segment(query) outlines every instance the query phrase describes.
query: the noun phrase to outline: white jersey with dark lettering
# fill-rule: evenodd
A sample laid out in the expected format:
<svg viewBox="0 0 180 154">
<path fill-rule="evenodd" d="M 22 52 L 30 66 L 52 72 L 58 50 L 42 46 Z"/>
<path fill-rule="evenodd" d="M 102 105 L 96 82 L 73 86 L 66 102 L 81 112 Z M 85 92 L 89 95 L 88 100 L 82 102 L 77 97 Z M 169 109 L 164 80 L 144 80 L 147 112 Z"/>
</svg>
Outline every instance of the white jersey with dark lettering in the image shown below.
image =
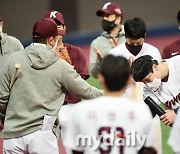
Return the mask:
<svg viewBox="0 0 180 154">
<path fill-rule="evenodd" d="M 147 86 L 145 86 L 143 90 L 144 92 L 143 96 L 145 99 L 148 95 L 149 96 L 154 99 L 154 100 L 160 104 L 161 101 L 168 109 L 173 109 L 173 110 L 180 106 L 180 55 L 177 56 L 173 57 L 169 59 L 165 59 L 165 60 L 167 63 L 169 69 L 169 73 L 167 82 L 162 82 L 158 90 L 154 92 L 152 89 Z"/>
<path fill-rule="evenodd" d="M 115 97 L 104 96 L 90 100 L 81 102 L 81 103 L 74 105 L 68 113 L 69 115 L 68 120 L 64 123 L 63 127 L 65 127 L 62 132 L 62 137 L 63 143 L 66 148 L 75 150 L 76 151 L 83 151 L 87 154 L 94 154 L 109 153 L 117 154 L 121 153 L 126 154 L 137 154 L 138 149 L 143 145 L 147 147 L 151 146 L 155 146 L 155 139 L 154 135 L 156 130 L 153 126 L 152 121 L 152 116 L 150 111 L 146 104 L 141 102 L 135 102 L 130 99 L 123 97 Z M 147 142 L 144 145 L 144 140 Z"/>
</svg>

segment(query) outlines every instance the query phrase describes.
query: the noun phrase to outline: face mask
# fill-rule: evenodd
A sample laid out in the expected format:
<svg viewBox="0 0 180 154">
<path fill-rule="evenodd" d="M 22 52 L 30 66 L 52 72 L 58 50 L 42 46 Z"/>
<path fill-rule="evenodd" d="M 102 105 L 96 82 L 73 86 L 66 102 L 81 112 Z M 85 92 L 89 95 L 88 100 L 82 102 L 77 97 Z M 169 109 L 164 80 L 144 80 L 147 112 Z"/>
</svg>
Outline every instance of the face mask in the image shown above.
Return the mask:
<svg viewBox="0 0 180 154">
<path fill-rule="evenodd" d="M 157 91 L 158 87 L 159 88 L 161 84 L 161 79 L 155 78 L 154 79 L 152 82 L 146 84 L 147 86 L 151 88 L 154 92 Z"/>
<path fill-rule="evenodd" d="M 114 23 L 115 21 L 116 20 L 112 21 L 108 21 L 103 19 L 101 22 L 103 30 L 109 32 L 117 25 Z"/>
<path fill-rule="evenodd" d="M 137 46 L 133 45 L 129 45 L 126 41 L 126 46 L 127 48 L 130 52 L 131 53 L 135 56 L 141 51 L 142 47 L 142 45 L 135 45 Z"/>
<path fill-rule="evenodd" d="M 63 30 L 59 29 L 58 29 L 58 35 L 63 36 L 67 33 Z"/>
</svg>

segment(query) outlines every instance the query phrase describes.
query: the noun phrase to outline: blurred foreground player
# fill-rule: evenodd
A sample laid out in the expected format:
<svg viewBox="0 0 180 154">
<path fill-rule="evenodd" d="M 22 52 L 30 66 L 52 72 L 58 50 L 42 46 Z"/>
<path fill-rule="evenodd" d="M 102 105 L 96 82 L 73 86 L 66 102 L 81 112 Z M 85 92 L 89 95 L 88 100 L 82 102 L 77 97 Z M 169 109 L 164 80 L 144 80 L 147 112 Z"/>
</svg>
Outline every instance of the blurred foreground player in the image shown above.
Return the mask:
<svg viewBox="0 0 180 154">
<path fill-rule="evenodd" d="M 65 126 L 65 130 L 62 137 L 63 139 L 63 143 L 67 149 L 71 149 L 75 153 L 97 154 L 102 153 L 110 153 L 117 154 L 121 153 L 128 154 L 137 154 L 139 150 L 141 153 L 146 149 L 147 151 L 151 151 L 151 154 L 157 153 L 153 147 L 154 143 L 154 129 L 152 129 L 152 116 L 148 107 L 144 103 L 140 102 L 133 101 L 128 98 L 123 96 L 129 79 L 130 71 L 129 61 L 122 57 L 116 57 L 109 55 L 104 58 L 100 67 L 100 74 L 98 74 L 98 79 L 104 89 L 105 94 L 106 95 L 89 101 L 84 101 L 78 104 L 74 105 L 69 113 L 69 118 Z M 141 141 L 136 138 L 136 145 L 128 145 L 128 134 L 133 131 L 137 133 L 136 135 L 141 137 L 141 139 L 145 137 L 147 141 L 138 142 Z M 85 143 L 83 139 L 87 140 Z"/>
</svg>

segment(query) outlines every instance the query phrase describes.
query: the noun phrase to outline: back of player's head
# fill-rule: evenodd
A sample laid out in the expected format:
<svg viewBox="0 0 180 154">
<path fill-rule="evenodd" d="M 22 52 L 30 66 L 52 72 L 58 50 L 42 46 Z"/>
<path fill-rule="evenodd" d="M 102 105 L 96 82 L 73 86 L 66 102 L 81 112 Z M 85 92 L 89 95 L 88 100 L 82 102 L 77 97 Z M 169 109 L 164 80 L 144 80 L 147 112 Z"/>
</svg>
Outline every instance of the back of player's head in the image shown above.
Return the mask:
<svg viewBox="0 0 180 154">
<path fill-rule="evenodd" d="M 153 74 L 153 70 L 152 65 L 154 64 L 158 65 L 158 64 L 157 60 L 153 59 L 150 55 L 144 55 L 146 56 L 142 56 L 136 59 L 132 64 L 131 69 L 134 80 L 138 82 L 138 81 L 142 81 L 148 74 L 152 72 Z"/>
<path fill-rule="evenodd" d="M 128 60 L 123 57 L 117 56 L 116 57 L 112 55 L 107 55 L 102 62 L 100 66 L 100 72 L 101 74 L 104 78 L 105 84 L 109 91 L 118 91 L 125 87 L 129 78 L 130 72 L 130 68 Z"/>
<path fill-rule="evenodd" d="M 135 17 L 135 18 L 127 20 L 126 21 L 124 25 L 125 33 L 125 37 L 128 38 L 135 39 L 144 38 L 146 34 L 146 27 L 145 22 L 141 19 L 137 17 Z"/>
<path fill-rule="evenodd" d="M 33 34 L 32 32 L 33 38 L 44 39 L 51 37 L 53 37 L 57 36 L 57 26 L 54 20 L 50 18 L 44 18 L 39 20 L 34 24 L 33 29 Z"/>
<path fill-rule="evenodd" d="M 177 20 L 180 25 L 180 9 L 177 14 Z"/>
</svg>

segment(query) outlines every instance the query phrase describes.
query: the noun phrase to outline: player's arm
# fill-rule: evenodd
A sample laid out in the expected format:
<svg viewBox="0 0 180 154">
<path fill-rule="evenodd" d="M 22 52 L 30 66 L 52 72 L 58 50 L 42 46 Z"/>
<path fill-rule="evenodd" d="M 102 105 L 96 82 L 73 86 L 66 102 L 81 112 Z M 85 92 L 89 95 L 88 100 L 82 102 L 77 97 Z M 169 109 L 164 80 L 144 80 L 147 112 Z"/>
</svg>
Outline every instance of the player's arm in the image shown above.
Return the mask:
<svg viewBox="0 0 180 154">
<path fill-rule="evenodd" d="M 61 71 L 59 75 L 61 75 L 61 81 L 60 81 L 63 87 L 69 92 L 83 99 L 89 99 L 97 97 L 102 95 L 102 91 L 90 85 L 84 80 L 80 77 L 80 76 L 73 68 L 73 67 L 64 61 L 62 60 L 60 65 L 63 69 L 59 70 Z"/>
<path fill-rule="evenodd" d="M 10 56 L 4 65 L 0 70 L 0 88 L 1 86 L 0 91 L 0 127 L 1 127 L 0 129 L 3 129 L 4 120 L 5 116 L 6 110 L 7 107 L 10 94 L 10 79 L 11 81 L 9 74 L 10 71 L 9 70 L 10 66 L 9 66 L 8 62 L 12 60 L 9 60 L 11 56 Z"/>
<path fill-rule="evenodd" d="M 79 73 L 81 77 L 85 80 L 86 80 L 90 77 L 87 64 L 86 58 L 84 54 L 84 53 L 81 48 L 77 47 L 74 49 L 77 51 L 76 62 L 74 69 L 78 72 L 76 73 Z"/>
<path fill-rule="evenodd" d="M 93 77 L 97 78 L 97 74 L 99 73 L 100 69 L 100 58 L 103 58 L 101 52 L 98 52 L 98 47 L 94 42 L 94 40 L 91 44 L 90 49 L 90 71 Z"/>
</svg>

